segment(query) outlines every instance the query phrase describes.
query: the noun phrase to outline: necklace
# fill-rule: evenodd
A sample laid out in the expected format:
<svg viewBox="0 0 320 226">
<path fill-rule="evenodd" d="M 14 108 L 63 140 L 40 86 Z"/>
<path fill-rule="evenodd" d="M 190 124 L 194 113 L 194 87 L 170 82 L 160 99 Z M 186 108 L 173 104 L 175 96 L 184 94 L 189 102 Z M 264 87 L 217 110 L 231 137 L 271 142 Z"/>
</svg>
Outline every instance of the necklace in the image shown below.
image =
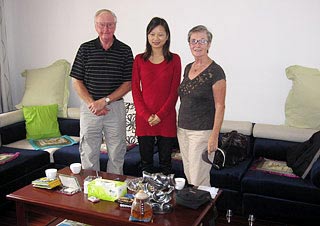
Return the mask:
<svg viewBox="0 0 320 226">
<path fill-rule="evenodd" d="M 205 68 L 210 65 L 212 61 L 210 60 L 206 62 L 205 63 L 196 65 L 194 62 L 192 65 L 192 72 L 195 73 L 200 72 Z"/>
<path fill-rule="evenodd" d="M 203 65 L 198 66 L 198 67 L 193 65 L 193 71 L 196 72 L 201 70 L 199 69 L 201 69 L 205 66 Z"/>
</svg>

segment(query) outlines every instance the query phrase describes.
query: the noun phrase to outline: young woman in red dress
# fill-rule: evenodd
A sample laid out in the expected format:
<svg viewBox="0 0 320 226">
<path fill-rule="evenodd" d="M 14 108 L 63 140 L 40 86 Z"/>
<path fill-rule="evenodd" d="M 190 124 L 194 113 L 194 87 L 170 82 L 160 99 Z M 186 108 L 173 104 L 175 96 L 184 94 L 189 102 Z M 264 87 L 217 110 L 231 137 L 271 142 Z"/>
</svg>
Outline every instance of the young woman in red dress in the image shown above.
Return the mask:
<svg viewBox="0 0 320 226">
<path fill-rule="evenodd" d="M 170 52 L 170 31 L 167 22 L 163 19 L 158 17 L 154 17 L 147 26 L 146 33 L 146 48 L 145 52 L 137 55 L 134 61 L 132 79 L 132 91 L 133 99 L 136 110 L 136 134 L 138 137 L 141 159 L 142 170 L 152 173 L 156 172 L 153 163 L 153 158 L 155 143 L 158 148 L 159 154 L 160 171 L 165 174 L 172 173 L 171 164 L 171 154 L 173 142 L 177 132 L 176 119 L 176 110 L 175 108 L 178 96 L 177 91 L 181 78 L 181 61 L 179 55 Z"/>
</svg>

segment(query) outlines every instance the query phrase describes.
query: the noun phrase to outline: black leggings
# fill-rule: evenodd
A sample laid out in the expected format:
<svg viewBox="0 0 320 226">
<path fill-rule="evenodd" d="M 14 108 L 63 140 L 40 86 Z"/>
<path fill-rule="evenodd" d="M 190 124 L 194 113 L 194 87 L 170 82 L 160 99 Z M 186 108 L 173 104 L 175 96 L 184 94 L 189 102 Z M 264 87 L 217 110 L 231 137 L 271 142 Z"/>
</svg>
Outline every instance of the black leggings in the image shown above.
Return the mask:
<svg viewBox="0 0 320 226">
<path fill-rule="evenodd" d="M 139 136 L 138 138 L 140 154 L 141 158 L 141 166 L 143 171 L 146 171 L 150 173 L 156 173 L 157 169 L 154 167 L 153 162 L 154 150 L 155 144 L 157 145 L 159 154 L 159 158 L 160 172 L 161 172 L 166 175 L 172 173 L 172 169 L 171 156 L 174 138 L 170 137 L 154 136 Z"/>
</svg>

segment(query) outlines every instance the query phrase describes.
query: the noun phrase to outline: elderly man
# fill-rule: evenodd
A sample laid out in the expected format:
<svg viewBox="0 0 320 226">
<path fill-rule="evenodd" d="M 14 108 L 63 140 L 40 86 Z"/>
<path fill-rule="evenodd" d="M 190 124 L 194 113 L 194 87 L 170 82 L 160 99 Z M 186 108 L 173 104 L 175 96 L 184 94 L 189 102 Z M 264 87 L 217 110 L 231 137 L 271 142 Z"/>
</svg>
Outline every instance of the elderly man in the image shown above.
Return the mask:
<svg viewBox="0 0 320 226">
<path fill-rule="evenodd" d="M 100 150 L 103 134 L 105 137 L 109 158 L 107 166 L 107 172 L 121 174 L 123 174 L 123 169 L 124 157 L 126 150 L 126 145 L 125 108 L 123 100 L 123 96 L 131 90 L 131 80 L 133 57 L 132 51 L 130 47 L 117 39 L 114 34 L 116 29 L 117 21 L 116 15 L 111 10 L 103 9 L 96 12 L 94 19 L 95 27 L 99 37 L 93 40 L 83 43 L 78 50 L 70 75 L 73 79 L 73 85 L 81 100 L 80 113 L 80 145 L 79 149 L 81 158 L 82 168 L 87 169 L 100 170 Z"/>
</svg>

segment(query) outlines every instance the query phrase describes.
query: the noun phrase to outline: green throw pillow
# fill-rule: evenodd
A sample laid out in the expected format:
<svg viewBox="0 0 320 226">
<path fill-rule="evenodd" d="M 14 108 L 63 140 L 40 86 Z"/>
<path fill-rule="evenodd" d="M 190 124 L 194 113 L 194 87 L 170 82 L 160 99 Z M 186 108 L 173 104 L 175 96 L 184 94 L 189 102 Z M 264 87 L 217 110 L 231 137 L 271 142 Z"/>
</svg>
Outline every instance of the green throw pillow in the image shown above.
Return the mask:
<svg viewBox="0 0 320 226">
<path fill-rule="evenodd" d="M 38 106 L 33 106 L 23 107 L 23 112 L 25 120 L 26 126 L 27 136 L 26 134 L 27 139 L 42 139 L 56 137 L 60 137 L 61 135 L 60 131 L 57 117 L 58 113 L 58 104 L 52 104 L 54 105 Z"/>
<path fill-rule="evenodd" d="M 310 68 L 296 65 L 286 68 L 286 74 L 288 79 L 292 80 L 293 84 L 291 89 L 286 100 L 285 109 L 285 117 L 286 115 L 285 123 L 286 125 L 299 128 L 303 128 L 320 129 L 320 100 L 319 102 L 320 94 L 320 73 L 319 69 L 314 68 Z"/>
</svg>

